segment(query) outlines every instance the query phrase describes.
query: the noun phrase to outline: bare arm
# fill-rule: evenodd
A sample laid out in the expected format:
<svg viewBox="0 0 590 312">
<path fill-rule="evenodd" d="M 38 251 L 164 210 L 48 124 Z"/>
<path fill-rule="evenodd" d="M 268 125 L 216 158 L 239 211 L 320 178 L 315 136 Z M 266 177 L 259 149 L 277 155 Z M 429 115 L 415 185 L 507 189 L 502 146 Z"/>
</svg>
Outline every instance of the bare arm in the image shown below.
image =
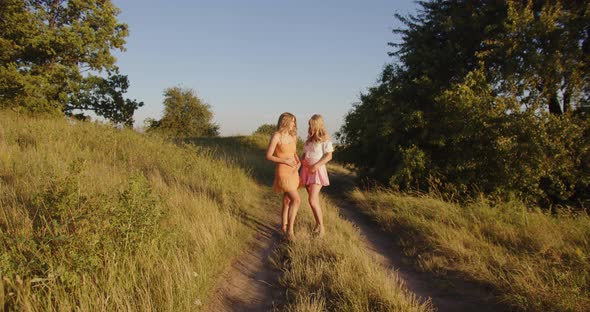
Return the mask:
<svg viewBox="0 0 590 312">
<path fill-rule="evenodd" d="M 319 167 L 326 164 L 330 161 L 332 160 L 332 152 L 327 152 L 329 153 L 325 153 L 319 161 L 314 164 L 313 163 L 312 169 L 314 169 L 313 171 Z"/>
<path fill-rule="evenodd" d="M 286 159 L 274 156 L 274 153 L 277 145 L 279 141 L 279 133 L 275 133 L 271 138 L 268 146 L 266 152 L 266 159 L 275 163 L 280 164 L 286 164 L 290 166 L 295 166 L 296 164 L 294 159 Z"/>
<path fill-rule="evenodd" d="M 306 153 L 304 152 L 301 156 L 300 160 L 301 159 L 303 161 L 305 161 L 305 157 Z"/>
<path fill-rule="evenodd" d="M 327 152 L 329 153 L 325 153 L 319 161 L 312 165 L 309 169 L 309 171 L 313 173 L 317 171 L 319 167 L 326 164 L 327 163 L 332 159 L 332 152 Z"/>
<path fill-rule="evenodd" d="M 301 166 L 301 162 L 299 157 L 295 151 L 294 157 L 295 155 L 296 167 L 298 171 Z"/>
</svg>

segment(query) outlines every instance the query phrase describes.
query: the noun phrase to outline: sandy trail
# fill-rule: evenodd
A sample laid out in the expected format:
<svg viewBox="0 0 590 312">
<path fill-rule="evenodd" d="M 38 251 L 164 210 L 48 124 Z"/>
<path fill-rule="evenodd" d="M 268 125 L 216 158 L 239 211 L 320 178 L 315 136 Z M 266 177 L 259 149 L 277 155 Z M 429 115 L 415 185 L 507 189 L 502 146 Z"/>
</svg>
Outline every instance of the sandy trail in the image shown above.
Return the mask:
<svg viewBox="0 0 590 312">
<path fill-rule="evenodd" d="M 280 236 L 272 224 L 267 224 L 251 219 L 247 221 L 255 226 L 257 231 L 254 238 L 243 253 L 236 258 L 220 280 L 211 302 L 205 307 L 204 311 L 271 311 L 284 300 L 284 291 L 278 282 L 279 272 L 270 261 L 270 256 L 276 245 L 280 243 Z"/>
</svg>

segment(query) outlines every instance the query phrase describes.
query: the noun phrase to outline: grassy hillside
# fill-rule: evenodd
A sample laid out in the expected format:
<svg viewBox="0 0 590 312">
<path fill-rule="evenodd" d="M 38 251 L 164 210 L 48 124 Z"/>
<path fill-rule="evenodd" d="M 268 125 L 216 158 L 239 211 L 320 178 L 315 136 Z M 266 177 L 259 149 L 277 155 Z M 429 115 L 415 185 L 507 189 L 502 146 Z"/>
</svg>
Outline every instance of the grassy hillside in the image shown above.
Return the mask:
<svg viewBox="0 0 590 312">
<path fill-rule="evenodd" d="M 221 275 L 233 259 L 243 251 L 255 230 L 254 222 L 271 222 L 280 215 L 280 197 L 270 190 L 274 166 L 263 158 L 268 137 L 257 136 L 191 140 L 191 145 L 173 144 L 161 138 L 89 123 L 72 123 L 62 119 L 24 117 L 0 111 L 0 306 L 7 310 L 40 311 L 109 310 L 195 311 L 205 304 Z M 294 243 L 281 242 L 273 259 L 282 272 L 281 283 L 286 291 L 287 303 L 279 309 L 294 311 L 318 311 L 327 310 L 350 311 L 430 311 L 432 306 L 420 302 L 406 289 L 394 274 L 381 268 L 366 252 L 357 230 L 338 215 L 337 208 L 324 198 L 323 202 L 328 233 L 322 240 L 312 236 L 313 219 L 306 201 L 306 193 L 301 189 L 303 203 L 297 225 L 298 240 Z"/>
<path fill-rule="evenodd" d="M 265 160 L 263 151 L 269 138 L 260 136 L 191 140 L 192 145 L 174 144 L 160 138 L 91 123 L 72 123 L 62 119 L 21 117 L 7 112 L 0 112 L 0 290 L 0 305 L 6 310 L 42 311 L 105 310 L 195 311 L 205 304 L 218 279 L 229 264 L 247 245 L 247 238 L 255 231 L 249 220 L 268 221 L 280 214 L 280 197 L 270 190 L 274 166 Z M 304 202 L 298 227 L 299 241 L 295 244 L 282 243 L 277 251 L 276 264 L 285 273 L 281 280 L 288 293 L 285 309 L 295 311 L 324 310 L 430 310 L 429 306 L 418 303 L 396 279 L 380 268 L 363 251 L 359 236 L 352 226 L 339 218 L 334 207 L 324 201 L 331 236 L 323 241 L 311 238 L 312 216 Z"/>
<path fill-rule="evenodd" d="M 70 123 L 63 119 L 26 118 L 0 111 L 0 276 L 0 306 L 7 310 L 71 311 L 77 308 L 84 310 L 124 310 L 185 311 L 198 309 L 206 300 L 219 275 L 244 246 L 252 230 L 239 220 L 242 211 L 258 206 L 260 190 L 245 170 L 228 161 L 214 157 L 205 149 L 187 146 L 180 147 L 158 138 L 91 123 Z"/>
<path fill-rule="evenodd" d="M 364 192 L 356 190 L 351 195 L 363 210 L 391 234 L 392 239 L 399 243 L 420 268 L 440 274 L 457 273 L 459 277 L 491 285 L 497 293 L 499 300 L 520 310 L 533 311 L 590 311 L 590 218 L 586 215 L 573 215 L 563 210 L 557 215 L 549 215 L 538 210 L 526 207 L 517 202 L 503 203 L 492 206 L 482 200 L 463 206 L 448 203 L 426 196 L 420 197 L 382 191 Z"/>
</svg>

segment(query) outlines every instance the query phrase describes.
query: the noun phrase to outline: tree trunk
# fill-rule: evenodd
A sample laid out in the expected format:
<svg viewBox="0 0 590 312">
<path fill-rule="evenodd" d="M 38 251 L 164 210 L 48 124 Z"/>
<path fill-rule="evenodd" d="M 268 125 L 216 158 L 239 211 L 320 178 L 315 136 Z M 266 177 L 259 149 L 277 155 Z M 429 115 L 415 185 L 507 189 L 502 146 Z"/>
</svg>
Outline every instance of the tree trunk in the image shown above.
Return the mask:
<svg viewBox="0 0 590 312">
<path fill-rule="evenodd" d="M 570 94 L 569 89 L 567 89 L 564 91 L 563 100 L 563 112 L 564 114 L 568 112 L 570 109 L 571 108 L 570 103 L 570 98 L 571 98 Z"/>
<path fill-rule="evenodd" d="M 558 96 L 557 98 L 557 94 L 554 90 L 550 95 L 549 100 L 549 112 L 556 115 L 562 115 L 563 113 L 562 109 L 559 103 Z"/>
<path fill-rule="evenodd" d="M 57 18 L 58 20 L 59 7 L 61 3 L 61 1 L 59 0 L 53 0 L 50 6 L 50 13 L 49 28 L 50 30 L 54 30 L 56 26 Z"/>
</svg>

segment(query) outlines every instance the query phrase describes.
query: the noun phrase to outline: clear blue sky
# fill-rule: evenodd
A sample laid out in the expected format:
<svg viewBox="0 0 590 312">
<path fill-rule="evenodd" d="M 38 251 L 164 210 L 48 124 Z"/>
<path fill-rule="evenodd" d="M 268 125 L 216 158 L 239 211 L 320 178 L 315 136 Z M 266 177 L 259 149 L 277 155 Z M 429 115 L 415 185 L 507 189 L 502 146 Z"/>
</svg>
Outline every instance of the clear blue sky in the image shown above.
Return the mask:
<svg viewBox="0 0 590 312">
<path fill-rule="evenodd" d="M 163 89 L 176 86 L 191 88 L 210 105 L 223 136 L 250 133 L 263 123 L 275 123 L 281 112 L 290 111 L 298 117 L 299 135 L 305 136 L 307 123 L 312 114 L 318 113 L 324 116 L 328 130 L 332 134 L 341 127 L 345 115 L 359 99 L 359 94 L 374 84 L 384 65 L 392 60 L 386 53 L 392 49 L 386 43 L 399 39 L 390 31 L 401 24 L 394 17 L 394 13 L 414 14 L 419 6 L 410 0 L 394 1 L 374 0 L 368 1 L 307 1 L 218 0 L 214 1 L 173 0 L 169 1 L 139 0 L 112 0 L 122 11 L 117 19 L 128 24 L 130 31 L 125 52 L 115 52 L 122 73 L 128 75 L 131 85 L 126 96 L 146 103 L 135 114 L 136 126 L 141 126 L 146 117 L 159 119 L 162 114 Z"/>
</svg>

